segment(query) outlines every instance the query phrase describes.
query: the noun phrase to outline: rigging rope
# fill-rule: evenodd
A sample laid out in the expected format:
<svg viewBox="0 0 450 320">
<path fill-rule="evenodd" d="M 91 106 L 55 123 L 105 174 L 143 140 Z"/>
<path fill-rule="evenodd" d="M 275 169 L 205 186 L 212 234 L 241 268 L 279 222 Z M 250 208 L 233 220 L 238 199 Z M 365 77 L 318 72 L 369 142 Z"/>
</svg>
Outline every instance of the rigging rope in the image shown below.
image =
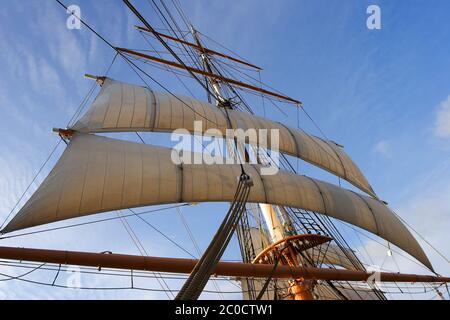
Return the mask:
<svg viewBox="0 0 450 320">
<path fill-rule="evenodd" d="M 180 82 L 187 91 L 191 96 L 195 97 L 195 96 L 189 88 L 180 77 L 181 74 L 179 74 L 173 70 L 174 69 L 167 66 L 164 66 L 163 70 L 164 69 L 167 71 L 172 73 Z M 153 46 L 148 39 L 147 39 L 142 31 L 139 31 L 139 32 L 146 43 L 152 48 L 154 48 Z M 161 54 L 157 53 L 158 56 L 161 57 Z"/>
<path fill-rule="evenodd" d="M 216 266 L 224 252 L 245 209 L 246 204 L 252 184 L 251 178 L 242 171 L 234 199 L 226 216 L 211 242 L 203 255 L 197 263 L 191 273 L 189 277 L 178 294 L 175 300 L 197 300 L 204 289 L 210 277 L 214 271 Z"/>
<path fill-rule="evenodd" d="M 147 257 L 149 256 L 147 252 L 147 251 L 138 237 L 126 219 L 122 217 L 121 210 L 117 211 L 117 215 L 121 218 L 120 220 L 130 238 L 138 250 L 142 257 Z M 152 272 L 155 276 L 156 279 L 158 283 L 164 291 L 168 298 L 171 299 L 172 296 L 173 298 L 173 293 L 165 290 L 170 290 L 170 288 L 165 281 L 158 272 Z M 132 288 L 134 285 L 133 276 L 132 271 L 134 270 L 131 270 L 131 278 Z"/>
<path fill-rule="evenodd" d="M 95 82 L 94 81 L 88 93 L 84 98 L 67 124 L 66 128 L 70 128 L 73 124 L 74 125 L 77 119 L 80 115 L 84 108 L 87 103 L 95 90 L 96 86 L 97 88 L 97 83 Z M 118 53 L 116 52 L 111 62 L 105 72 L 103 73 L 105 77 L 107 77 L 115 62 L 118 55 Z"/>
<path fill-rule="evenodd" d="M 261 290 L 256 298 L 256 300 L 261 300 L 269 285 L 273 277 L 273 275 L 275 272 L 283 253 L 283 251 L 289 247 L 287 244 L 285 247 L 280 250 L 278 254 L 275 258 L 275 262 L 272 270 L 270 275 L 269 276 L 266 280 Z"/>
<path fill-rule="evenodd" d="M 159 289 L 136 287 L 88 287 L 71 287 L 25 279 L 21 278 L 26 275 L 16 276 L 0 273 L 0 276 L 6 277 L 5 281 L 16 280 L 29 283 L 60 288 L 69 289 L 92 290 L 131 290 L 160 292 L 164 290 Z M 59 267 L 57 268 L 51 267 L 50 263 L 47 268 L 41 264 L 35 263 L 21 263 L 19 264 L 7 261 L 0 261 L 0 265 L 17 267 L 18 268 L 33 269 L 45 271 L 58 271 Z M 114 273 L 106 272 L 106 274 L 103 270 L 113 270 L 106 268 L 100 271 L 96 268 L 90 267 L 82 267 L 79 272 L 85 274 L 92 274 L 106 276 L 127 277 L 129 276 L 128 271 L 126 275 L 124 271 L 114 269 Z M 413 286 L 406 284 L 401 284 L 406 288 L 419 290 L 410 293 L 415 294 L 423 294 L 432 292 L 446 284 L 441 283 L 435 287 L 426 288 L 419 286 Z M 148 272 L 138 272 L 133 276 L 143 278 L 154 278 L 154 276 L 149 275 Z M 171 279 L 175 280 L 180 279 L 187 279 L 183 276 L 176 276 L 164 274 L 164 279 Z M 223 294 L 250 293 L 249 289 L 240 291 L 222 291 Z M 402 294 L 402 292 L 384 290 L 383 293 L 396 294 Z M 219 277 L 215 280 L 230 281 L 227 277 Z M 384 286 L 384 289 L 398 289 L 397 287 L 391 286 Z M 364 288 L 354 288 L 355 291 L 366 292 Z M 204 292 L 211 293 L 218 293 L 217 291 L 209 290 L 204 290 Z M 268 289 L 267 292 L 276 292 L 278 289 Z M 71 269 L 63 270 L 61 269 L 62 272 L 73 272 Z M 175 292 L 179 290 L 169 290 Z M 27 272 L 28 276 L 31 272 Z M 86 270 L 93 270 L 91 271 L 84 271 Z"/>
<path fill-rule="evenodd" d="M 177 212 L 187 232 L 190 239 L 193 244 L 198 255 L 201 256 L 201 251 L 199 246 L 182 212 L 180 208 L 177 208 Z M 224 297 L 222 293 L 221 295 L 221 291 L 220 288 L 215 280 L 213 280 L 213 284 L 218 292 L 219 292 L 219 296 L 223 301 Z"/>
<path fill-rule="evenodd" d="M 0 226 L 0 230 L 2 229 L 12 214 L 28 191 L 31 186 L 35 181 L 53 155 L 63 139 L 58 141 L 58 142 L 40 168 L 36 174 L 19 199 L 11 210 L 8 215 Z M 77 117 L 81 112 L 84 107 L 89 100 L 96 88 L 96 82 L 90 88 L 87 93 L 83 98 L 79 105 L 70 119 L 67 125 L 68 128 L 72 122 L 74 122 Z M 118 54 L 116 53 L 112 61 L 106 70 L 105 76 L 107 76 L 111 69 L 115 61 Z"/>
<path fill-rule="evenodd" d="M 19 199 L 9 213 L 3 222 L 0 227 L 0 230 L 2 230 L 6 223 L 9 219 L 14 211 L 17 207 L 30 188 L 44 168 L 58 148 L 62 140 L 61 138 L 56 145 L 54 147 L 49 155 L 41 166 L 36 174 L 25 190 L 22 194 Z"/>
<path fill-rule="evenodd" d="M 128 64 L 134 65 L 138 70 L 154 81 L 170 93 L 171 92 L 166 89 L 154 79 L 137 66 L 125 56 L 122 54 L 120 55 L 126 60 Z M 304 111 L 310 119 L 316 126 L 319 130 L 324 136 L 326 138 L 325 134 L 323 132 L 317 125 L 305 110 Z M 113 47 L 103 38 L 94 30 L 88 26 L 86 26 L 104 41 L 110 45 L 114 50 L 115 48 Z M 63 6 L 65 7 L 59 0 L 55 0 Z M 165 42 L 162 42 L 162 44 L 166 46 Z M 124 1 L 125 3 L 129 3 L 129 1 Z M 169 46 L 168 50 L 171 51 L 170 47 Z M 132 68 L 137 74 L 136 69 L 135 71 L 133 67 Z M 176 6 L 175 2 L 174 4 L 177 9 L 178 9 Z M 82 20 L 83 24 L 87 25 L 83 22 Z M 175 56 L 176 58 L 176 54 L 174 52 Z M 139 77 L 141 76 L 138 73 Z M 171 17 L 172 19 L 173 21 L 173 17 Z M 173 32 L 174 32 L 172 28 L 171 28 Z M 270 101 L 273 103 L 270 99 L 269 101 Z M 163 4 L 165 7 L 164 3 Z"/>
<path fill-rule="evenodd" d="M 174 94 L 161 83 L 151 76 L 141 68 L 128 58 L 128 56 L 122 53 L 107 40 L 102 36 L 92 27 L 82 19 L 74 14 L 71 14 L 93 33 L 106 44 L 112 49 L 120 55 L 128 65 L 130 65 L 132 69 L 140 78 L 146 85 L 149 90 L 151 88 L 146 81 L 142 77 L 134 68 L 136 69 L 154 82 L 169 94 L 179 101 L 184 105 L 190 109 L 197 115 L 202 118 L 211 123 L 218 125 L 216 121 L 209 119 L 202 114 L 198 112 L 191 106 Z M 66 11 L 68 7 L 59 0 L 54 0 L 59 4 L 60 4 Z"/>
<path fill-rule="evenodd" d="M 216 97 L 216 95 L 207 88 L 201 80 L 191 71 L 189 69 L 184 62 L 173 50 L 159 35 L 146 20 L 136 9 L 128 0 L 122 0 L 125 4 L 145 26 L 148 30 L 149 29 L 160 42 L 172 55 L 191 75 L 199 84 L 213 96 Z M 55 0 L 58 1 L 60 0 Z"/>
<path fill-rule="evenodd" d="M 448 263 L 450 264 L 450 260 L 441 252 L 436 248 L 423 236 L 417 231 L 409 224 L 399 215 L 394 211 L 393 211 L 396 216 L 407 226 L 412 230 L 428 245 L 440 256 Z"/>
<path fill-rule="evenodd" d="M 37 234 L 65 229 L 82 226 L 89 225 L 102 222 L 110 221 L 119 219 L 119 217 L 112 217 L 108 218 L 101 219 L 80 223 L 69 225 L 59 227 L 49 228 L 46 229 L 23 233 L 15 235 L 5 236 L 0 237 L 0 240 L 4 240 L 14 238 Z M 142 215 L 155 212 L 172 209 L 179 207 L 188 206 L 191 204 L 179 204 L 179 205 L 168 207 L 151 210 L 138 213 L 133 212 L 133 214 L 123 215 L 122 217 L 138 216 L 139 217 Z"/>
<path fill-rule="evenodd" d="M 19 280 L 24 277 L 38 270 L 43 267 L 46 263 L 43 263 L 29 271 L 25 273 L 18 276 L 5 276 L 8 278 L 4 279 L 0 279 L 1 282 L 5 281 L 14 280 Z M 2 274 L 0 275 L 4 276 L 6 275 Z"/>
</svg>

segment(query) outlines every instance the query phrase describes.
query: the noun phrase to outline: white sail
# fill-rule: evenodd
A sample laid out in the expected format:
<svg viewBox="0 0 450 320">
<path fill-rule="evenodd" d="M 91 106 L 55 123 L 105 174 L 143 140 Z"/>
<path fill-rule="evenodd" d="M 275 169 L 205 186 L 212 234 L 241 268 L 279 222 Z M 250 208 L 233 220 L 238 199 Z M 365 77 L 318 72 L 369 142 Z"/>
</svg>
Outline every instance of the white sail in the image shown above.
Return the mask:
<svg viewBox="0 0 450 320">
<path fill-rule="evenodd" d="M 232 201 L 237 187 L 237 178 L 241 173 L 241 165 L 175 165 L 171 159 L 171 149 L 152 146 L 87 134 L 75 134 L 65 152 L 42 184 L 2 232 L 8 232 L 90 214 L 128 208 L 171 203 L 196 202 Z M 324 214 L 347 222 L 376 234 L 401 248 L 430 268 L 431 265 L 422 249 L 408 230 L 383 203 L 375 199 L 311 178 L 281 171 L 271 176 L 263 176 L 259 174 L 260 166 L 245 164 L 245 171 L 252 177 L 254 185 L 251 189 L 248 202 L 273 204 L 300 208 Z"/>
<path fill-rule="evenodd" d="M 351 286 L 348 284 L 336 284 L 335 285 L 339 292 L 345 296 L 349 300 L 380 300 L 379 296 L 370 288 L 366 286 L 361 286 L 356 284 Z M 319 284 L 315 286 L 314 292 L 317 295 L 319 300 L 342 300 L 329 286 L 323 284 Z"/>
<path fill-rule="evenodd" d="M 342 249 L 336 245 L 330 244 L 320 245 L 320 248 L 314 248 L 307 251 L 308 255 L 312 258 L 313 261 L 320 261 L 327 264 L 341 267 L 348 270 L 359 270 L 355 267 L 361 264 L 358 260 L 354 258 L 354 253 L 349 250 L 344 248 Z M 346 252 L 342 251 L 345 250 Z"/>
<path fill-rule="evenodd" d="M 225 134 L 228 127 L 228 118 L 224 111 L 209 104 L 188 97 L 171 95 L 159 92 L 155 92 L 143 87 L 123 83 L 107 78 L 104 83 L 100 92 L 93 104 L 87 112 L 72 128 L 77 131 L 89 133 L 133 131 L 143 131 L 170 132 L 176 129 L 183 128 L 194 134 L 194 121 L 202 121 L 202 134 L 208 134 L 208 129 L 218 129 L 221 133 Z M 333 143 L 308 134 L 300 129 L 290 128 L 279 123 L 246 113 L 233 110 L 227 110 L 232 128 L 245 130 L 252 129 L 279 129 L 279 146 L 280 152 L 298 157 L 330 172 L 346 180 L 370 195 L 376 196 L 370 185 L 359 169 L 340 147 Z M 257 138 L 249 136 L 249 144 L 258 144 Z M 270 131 L 267 131 L 267 144 L 271 146 L 271 138 Z"/>
<path fill-rule="evenodd" d="M 257 255 L 270 245 L 270 241 L 261 229 L 255 228 L 249 228 L 251 242 L 255 255 Z M 243 294 L 243 300 L 251 300 L 251 296 L 249 291 L 251 290 L 258 295 L 263 288 L 266 281 L 265 279 L 250 279 L 242 278 L 241 283 Z M 275 300 L 275 292 L 269 284 L 269 290 L 266 290 L 264 294 L 261 299 L 264 300 Z M 278 279 L 277 284 L 278 288 L 288 288 L 288 282 L 282 279 Z"/>
</svg>

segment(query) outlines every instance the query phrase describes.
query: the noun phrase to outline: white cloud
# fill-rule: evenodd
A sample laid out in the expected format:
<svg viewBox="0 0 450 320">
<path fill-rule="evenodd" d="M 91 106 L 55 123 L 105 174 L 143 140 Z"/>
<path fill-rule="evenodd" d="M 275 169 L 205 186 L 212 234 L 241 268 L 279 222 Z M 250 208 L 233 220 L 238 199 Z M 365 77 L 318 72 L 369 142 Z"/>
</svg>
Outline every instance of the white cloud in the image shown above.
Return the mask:
<svg viewBox="0 0 450 320">
<path fill-rule="evenodd" d="M 448 231 L 450 228 L 450 199 L 448 195 L 450 194 L 450 186 L 439 183 L 437 184 L 424 185 L 422 190 L 412 197 L 410 201 L 403 206 L 399 208 L 399 214 L 403 217 L 422 235 L 432 244 L 434 244 L 446 257 L 450 257 L 450 244 L 448 240 Z M 420 241 L 430 258 L 436 270 L 448 274 L 448 263 L 441 264 L 443 261 L 430 246 Z"/>
<path fill-rule="evenodd" d="M 450 138 L 450 96 L 448 96 L 448 97 L 445 101 L 441 102 L 437 110 L 434 128 L 434 132 L 437 137 L 442 138 Z"/>
<path fill-rule="evenodd" d="M 27 55 L 28 73 L 32 87 L 35 92 L 43 92 L 47 94 L 57 95 L 58 97 L 63 95 L 64 89 L 61 84 L 61 80 L 56 70 L 45 59 L 41 58 L 37 58 L 32 55 Z"/>
<path fill-rule="evenodd" d="M 418 175 L 411 184 L 405 185 L 405 195 L 401 197 L 403 200 L 392 207 L 415 231 L 419 232 L 421 236 L 411 231 L 429 258 L 436 272 L 445 276 L 450 275 L 449 263 L 442 258 L 430 245 L 423 241 L 422 236 L 446 257 L 450 258 L 450 244 L 448 234 L 450 227 L 450 187 L 449 183 L 450 173 L 450 161 L 446 161 L 428 169 L 422 177 Z M 357 251 L 365 262 L 372 265 L 380 266 L 384 269 L 395 272 L 419 274 L 428 274 L 427 270 L 406 253 L 392 245 L 394 252 L 392 257 L 388 256 L 386 247 L 374 241 L 370 240 L 356 247 Z M 410 296 L 405 290 L 405 294 L 391 295 L 393 299 L 430 298 L 436 295 L 435 291 Z M 380 243 L 387 245 L 386 240 L 378 239 Z M 366 256 L 369 252 L 370 259 Z M 376 238 L 372 234 L 370 238 Z M 416 287 L 421 285 L 416 283 Z"/>
<path fill-rule="evenodd" d="M 40 32 L 39 37 L 45 37 L 45 41 L 51 57 L 60 66 L 67 76 L 74 79 L 74 80 L 80 76 L 76 70 L 85 70 L 87 61 L 85 52 L 89 52 L 89 48 L 85 48 L 89 46 L 89 43 L 85 44 L 82 37 L 84 35 L 78 30 L 70 30 L 65 27 L 65 17 L 57 7 L 48 4 L 37 9 L 42 12 L 36 20 L 36 26 Z M 45 58 L 49 61 L 48 57 Z"/>
<path fill-rule="evenodd" d="M 373 152 L 382 156 L 386 158 L 391 158 L 391 151 L 389 143 L 386 141 L 383 140 L 376 143 L 373 148 Z"/>
</svg>

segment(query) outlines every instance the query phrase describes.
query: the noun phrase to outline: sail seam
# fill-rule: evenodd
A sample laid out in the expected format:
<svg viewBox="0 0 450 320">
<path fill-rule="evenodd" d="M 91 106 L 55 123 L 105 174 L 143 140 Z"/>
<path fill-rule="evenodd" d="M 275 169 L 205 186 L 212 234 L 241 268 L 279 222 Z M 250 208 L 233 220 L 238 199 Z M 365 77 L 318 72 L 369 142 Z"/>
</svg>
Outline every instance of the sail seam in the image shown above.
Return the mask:
<svg viewBox="0 0 450 320">
<path fill-rule="evenodd" d="M 134 129 L 135 123 L 134 119 L 135 121 L 136 111 L 136 86 L 132 86 L 133 94 L 133 110 L 130 122 L 130 127 Z"/>
<path fill-rule="evenodd" d="M 264 194 L 265 203 L 269 203 L 268 200 L 266 189 L 265 181 L 259 171 L 259 169 L 262 167 L 259 165 L 250 164 L 250 165 L 254 170 L 259 178 L 261 182 L 262 187 Z"/>
<path fill-rule="evenodd" d="M 364 197 L 359 194 L 355 192 L 351 191 L 353 193 L 361 199 L 365 204 L 368 208 L 372 215 L 375 223 L 377 232 L 377 233 L 375 234 L 380 235 L 380 231 L 377 219 L 375 214 L 372 208 L 369 204 Z"/>
<path fill-rule="evenodd" d="M 121 207 L 125 206 L 124 205 L 125 186 L 126 176 L 127 171 L 126 169 L 127 163 L 127 159 L 128 149 L 127 151 L 128 146 L 127 145 L 123 145 L 123 167 L 123 175 L 121 191 Z"/>
<path fill-rule="evenodd" d="M 161 163 L 160 152 L 156 152 L 156 155 L 158 168 L 161 168 Z M 162 183 L 162 174 L 161 170 L 157 170 L 156 172 L 158 173 L 158 184 L 161 185 Z M 161 187 L 157 188 L 158 192 L 158 196 L 157 198 L 160 202 L 161 198 Z"/>
<path fill-rule="evenodd" d="M 204 104 L 202 103 L 197 103 L 200 105 L 203 112 L 203 114 L 201 114 L 201 116 L 203 119 L 207 118 L 206 110 Z M 194 100 L 191 96 L 191 103 Z M 207 129 L 206 127 L 205 130 Z M 200 119 L 199 121 L 201 121 Z"/>
<path fill-rule="evenodd" d="M 182 128 L 186 128 L 187 127 L 185 121 L 186 123 L 185 108 L 183 103 L 180 104 L 181 108 L 180 106 L 182 116 L 181 120 L 182 126 Z"/>
<path fill-rule="evenodd" d="M 206 119 L 202 124 L 208 124 L 213 122 L 218 123 L 218 119 L 226 120 L 229 130 L 242 125 L 247 129 L 251 126 L 270 129 L 273 125 L 282 130 L 283 128 L 288 131 L 283 136 L 282 152 L 295 156 L 316 166 L 326 170 L 344 179 L 364 192 L 376 198 L 375 194 L 360 170 L 351 160 L 347 161 L 347 155 L 334 146 L 330 141 L 307 134 L 303 130 L 290 128 L 282 123 L 259 117 L 252 117 L 241 111 L 221 108 L 212 108 L 212 105 L 190 97 L 177 98 L 184 106 L 177 112 L 174 98 L 164 93 L 155 92 L 150 87 L 141 87 L 146 93 L 149 100 L 146 107 L 149 114 L 146 125 L 141 130 L 169 132 L 176 128 L 166 128 L 163 122 L 168 121 L 174 125 L 178 122 L 171 118 L 181 116 L 184 121 L 191 117 L 186 113 L 187 108 L 191 108 L 195 120 Z M 107 108 L 104 121 L 120 122 L 116 113 L 120 112 L 119 119 L 129 110 L 125 110 L 122 102 L 119 112 L 112 112 L 113 107 L 120 104 L 126 97 L 122 97 L 128 89 L 120 82 L 108 78 L 102 88 L 99 96 L 109 96 L 109 100 L 93 105 L 96 109 L 100 107 Z M 90 122 L 87 131 L 92 132 L 127 131 L 134 128 L 120 128 L 104 123 L 103 127 L 98 128 L 98 123 L 94 124 L 97 113 L 89 112 Z M 314 151 L 310 154 L 303 147 L 304 142 Z M 138 109 L 136 104 L 133 113 L 133 120 L 136 116 Z M 203 132 L 210 126 L 206 125 Z M 136 89 L 137 85 L 132 87 Z M 135 104 L 138 103 L 135 98 Z M 117 119 L 108 119 L 112 117 Z M 269 134 L 268 141 L 271 138 Z M 295 152 L 292 151 L 295 147 Z"/>
<path fill-rule="evenodd" d="M 292 138 L 292 139 L 294 142 L 295 147 L 296 151 L 296 157 L 301 158 L 302 158 L 300 154 L 300 148 L 296 138 L 295 137 L 292 131 L 287 126 L 280 122 L 278 122 L 278 124 L 285 128 L 288 132 Z"/>
<path fill-rule="evenodd" d="M 103 84 L 97 97 L 94 101 L 93 105 L 95 105 L 96 102 L 98 97 L 99 97 L 106 91 L 105 87 L 106 89 L 110 84 L 111 79 L 107 78 L 106 78 Z M 109 95 L 108 100 L 108 105 L 106 108 L 101 125 L 105 128 L 105 124 L 106 118 L 109 112 L 112 98 L 111 97 L 113 96 Z M 87 123 L 92 123 L 92 120 L 95 109 L 91 112 L 89 119 L 89 122 Z"/>
<path fill-rule="evenodd" d="M 144 193 L 144 157 L 143 146 L 145 146 L 145 144 L 143 144 L 139 146 L 139 151 L 141 163 L 140 180 L 140 188 L 139 203 L 140 203 L 144 202 L 142 201 Z"/>
<path fill-rule="evenodd" d="M 81 194 L 78 206 L 78 210 L 77 211 L 78 213 L 81 212 L 82 205 L 86 187 L 87 175 L 90 166 L 89 165 L 91 159 L 92 153 L 92 145 L 93 144 L 89 143 L 87 160 L 85 166 L 84 165 L 83 181 L 82 185 Z"/>
<path fill-rule="evenodd" d="M 105 168 L 105 172 L 103 182 L 102 194 L 101 197 L 100 204 L 102 211 L 104 208 L 104 196 L 105 192 L 108 173 L 109 161 L 110 158 L 109 153 L 109 146 L 110 145 L 106 146 Z"/>
<path fill-rule="evenodd" d="M 151 102 L 152 106 L 150 108 L 150 121 L 149 126 L 151 129 L 151 131 L 154 131 L 155 127 L 156 116 L 157 106 L 156 96 L 151 88 L 147 88 L 148 92 L 150 92 L 151 97 L 152 101 Z M 147 108 L 148 106 L 148 100 L 147 102 Z"/>
<path fill-rule="evenodd" d="M 322 200 L 324 208 L 324 212 L 322 212 L 326 215 L 328 215 L 328 212 L 326 204 L 325 197 L 322 191 L 322 190 L 317 182 L 313 179 L 305 175 L 303 177 L 307 178 L 308 179 L 315 185 L 318 190 Z"/>
<path fill-rule="evenodd" d="M 169 115 L 170 123 L 170 128 L 174 128 L 173 124 L 174 120 L 174 113 L 173 109 L 174 103 L 172 100 L 173 99 L 168 99 L 168 103 L 170 104 L 170 108 L 168 108 L 170 111 L 170 117 Z"/>
<path fill-rule="evenodd" d="M 217 109 L 214 109 L 210 108 L 210 111 L 213 113 L 215 121 L 215 124 L 217 124 L 217 129 L 221 130 L 221 128 L 219 126 L 219 122 Z M 211 120 L 207 119 L 207 127 L 208 129 L 210 128 L 210 124 L 208 122 L 212 122 Z M 219 114 L 223 116 L 223 114 L 221 113 Z"/>
<path fill-rule="evenodd" d="M 121 93 L 120 98 L 121 99 L 119 112 L 116 123 L 115 127 L 118 128 L 119 128 L 119 122 L 121 117 L 123 106 L 123 105 L 124 88 L 124 84 L 121 83 L 120 86 Z"/>
<path fill-rule="evenodd" d="M 326 141 L 322 139 L 321 140 L 323 141 L 331 148 L 334 154 L 336 155 L 340 162 L 344 173 L 344 177 L 347 181 L 349 179 L 348 176 L 347 171 L 345 167 L 344 163 L 337 151 L 331 146 L 330 146 L 330 142 Z"/>
<path fill-rule="evenodd" d="M 59 189 L 57 203 L 55 211 L 55 218 L 57 219 L 59 215 L 59 211 L 63 192 L 63 185 L 65 185 L 65 180 L 67 179 L 64 179 L 64 183 L 61 184 L 63 184 Z M 76 133 L 72 138 L 68 146 L 65 151 L 67 151 L 73 144 L 73 140 L 77 138 L 79 135 L 79 133 Z M 58 162 L 52 170 L 50 174 L 57 168 L 62 161 L 65 155 L 63 154 Z"/>
</svg>

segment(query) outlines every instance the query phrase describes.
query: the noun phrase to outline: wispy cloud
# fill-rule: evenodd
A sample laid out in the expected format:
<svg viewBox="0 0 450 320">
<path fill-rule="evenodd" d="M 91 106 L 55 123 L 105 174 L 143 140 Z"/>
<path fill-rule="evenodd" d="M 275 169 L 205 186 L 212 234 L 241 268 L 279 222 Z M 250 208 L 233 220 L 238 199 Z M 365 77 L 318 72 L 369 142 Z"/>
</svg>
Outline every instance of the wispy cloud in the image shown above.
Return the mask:
<svg viewBox="0 0 450 320">
<path fill-rule="evenodd" d="M 386 126 L 386 117 L 379 117 L 380 112 L 394 109 L 382 107 L 387 95 L 380 96 L 381 89 L 373 84 L 388 83 L 395 93 L 396 106 L 404 80 L 409 78 L 403 66 L 411 62 L 400 55 L 402 64 L 388 56 L 385 60 L 397 68 L 380 68 L 375 62 L 381 51 L 371 46 L 365 34 L 363 44 L 367 51 L 359 60 L 352 59 L 359 50 L 360 41 L 341 37 L 343 32 L 337 32 L 336 26 L 345 26 L 342 21 L 356 21 L 336 14 L 319 16 L 325 9 L 302 3 L 300 11 L 293 1 L 283 3 L 247 1 L 229 12 L 224 18 L 222 12 L 229 7 L 224 2 L 200 3 L 196 1 L 182 5 L 192 6 L 192 20 L 198 28 L 243 55 L 268 68 L 270 82 L 278 80 L 282 87 L 297 83 L 290 90 L 300 87 L 312 105 L 321 106 L 321 100 L 309 93 L 316 92 L 328 99 L 321 110 L 332 115 L 322 118 L 321 126 L 330 124 L 330 129 L 344 117 L 349 125 L 364 124 L 360 131 L 372 135 L 378 119 Z M 44 146 L 36 144 L 35 134 L 40 127 L 48 131 L 48 123 L 41 124 L 29 134 L 33 119 L 37 124 L 37 114 L 50 114 L 52 106 L 58 106 L 70 113 L 67 107 L 69 95 L 81 98 L 80 88 L 85 86 L 81 75 L 85 72 L 93 73 L 107 64 L 104 45 L 86 29 L 69 31 L 64 27 L 66 15 L 52 2 L 33 2 L 25 6 L 20 2 L 11 1 L 9 6 L 17 6 L 17 12 L 24 22 L 13 36 L 6 26 L 0 28 L 0 37 L 6 44 L 0 52 L 4 81 L 0 82 L 0 109 L 3 113 L 3 128 L 11 122 L 17 133 L 6 130 L 1 142 L 3 155 L 0 161 L 0 216 L 5 216 L 32 178 L 50 144 Z M 399 206 L 398 212 L 433 243 L 437 245 L 448 255 L 449 202 L 448 175 L 430 170 L 430 178 L 426 181 L 420 181 L 410 175 L 405 178 L 405 185 L 409 186 L 408 199 Z M 4 240 L 6 245 L 92 251 L 112 250 L 123 253 L 134 253 L 131 241 L 118 222 L 26 238 L 19 238 L 12 241 Z M 96 2 L 80 1 L 84 17 L 103 35 L 114 44 L 132 47 L 139 35 L 130 26 L 135 23 L 133 16 L 117 2 L 105 0 Z M 164 294 L 126 291 L 102 292 L 68 290 L 35 286 L 16 281 L 8 281 L 0 285 L 0 298 L 122 298 L 165 298 Z M 151 238 L 145 226 L 136 225 L 141 232 L 150 255 L 175 256 L 180 254 L 160 237 Z M 383 126 L 383 134 L 373 146 L 373 156 L 389 158 L 400 151 L 393 146 L 400 146 Z M 450 97 L 437 109 L 435 135 L 443 138 L 450 136 Z M 386 257 L 386 249 L 368 241 L 366 249 L 372 253 L 375 265 L 385 262 L 384 267 L 396 271 L 395 263 L 391 257 Z M 283 59 L 275 53 L 280 49 L 280 34 L 290 37 L 292 45 L 282 55 L 295 54 L 295 60 Z M 425 245 L 426 250 L 437 270 L 448 275 L 448 266 Z M 402 272 L 424 272 L 418 265 L 409 265 L 394 254 Z M 324 75 L 341 74 L 344 79 L 331 94 L 334 81 Z M 97 277 L 87 284 L 94 286 L 111 286 L 111 282 Z M 1 10 L 1 22 L 18 19 L 6 10 Z M 52 281 L 53 273 L 45 279 L 43 273 L 30 274 L 30 279 Z M 176 220 L 166 216 L 154 222 L 170 221 L 172 230 L 181 230 L 172 226 Z M 341 50 L 343 58 L 339 63 L 335 63 L 337 55 Z M 26 12 L 33 12 L 32 19 L 23 19 Z M 394 78 L 386 70 L 394 70 L 400 77 Z M 210 239 L 202 232 L 197 232 L 205 242 Z M 128 286 L 130 280 L 127 276 L 120 285 Z M 287 69 L 294 74 L 294 79 L 282 71 Z M 143 5 L 147 16 L 154 11 Z M 328 67 L 336 64 L 343 68 L 330 70 Z M 347 143 L 357 146 L 359 137 Z M 297 70 L 301 70 L 305 77 L 297 77 Z M 21 95 L 11 93 L 12 89 L 20 90 Z M 307 50 L 293 45 L 303 43 Z M 414 169 L 415 153 L 410 158 Z M 152 282 L 148 287 L 160 287 Z M 351 48 L 352 60 L 347 57 Z M 236 290 L 228 285 L 223 289 Z M 334 126 L 341 130 L 348 126 Z M 284 29 L 274 30 L 282 24 Z M 34 108 L 32 116 L 26 114 Z M 290 34 L 287 26 L 293 26 Z M 437 161 L 433 156 L 434 169 Z M 154 15 L 151 22 L 158 21 Z M 336 23 L 334 15 L 341 20 Z M 55 121 L 56 113 L 50 116 Z M 326 46 L 327 42 L 337 45 Z"/>
<path fill-rule="evenodd" d="M 442 138 L 450 138 L 450 94 L 447 99 L 440 103 L 439 107 L 437 109 L 434 127 L 434 132 L 437 137 Z"/>
<path fill-rule="evenodd" d="M 450 177 L 450 163 L 429 170 L 429 178 L 417 184 L 410 190 L 408 199 L 397 206 L 397 213 L 409 223 L 420 235 L 413 231 L 413 234 L 422 246 L 430 259 L 436 271 L 442 274 L 449 274 L 449 264 L 428 244 L 421 238 L 423 237 L 436 248 L 446 257 L 450 257 L 450 243 L 448 240 L 448 231 L 450 228 L 450 196 L 450 187 L 448 184 Z"/>
<path fill-rule="evenodd" d="M 392 157 L 391 149 L 390 145 L 387 141 L 383 140 L 381 140 L 374 145 L 372 151 L 377 154 L 383 157 L 388 159 Z"/>
</svg>

